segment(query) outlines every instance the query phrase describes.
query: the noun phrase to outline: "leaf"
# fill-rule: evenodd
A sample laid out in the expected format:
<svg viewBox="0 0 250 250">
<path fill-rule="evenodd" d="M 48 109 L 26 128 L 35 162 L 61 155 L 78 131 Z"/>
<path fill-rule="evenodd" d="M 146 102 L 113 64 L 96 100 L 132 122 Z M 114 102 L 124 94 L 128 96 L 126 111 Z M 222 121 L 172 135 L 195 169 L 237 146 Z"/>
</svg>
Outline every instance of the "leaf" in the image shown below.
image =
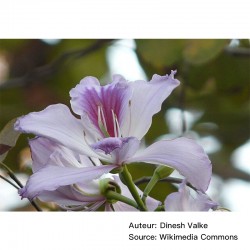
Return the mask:
<svg viewBox="0 0 250 250">
<path fill-rule="evenodd" d="M 21 133 L 17 131 L 14 130 L 14 123 L 16 122 L 16 118 L 6 124 L 6 125 L 0 133 L 0 161 L 2 162 L 5 158 L 7 156 L 7 152 L 13 147 L 14 147 L 18 138 Z"/>
<path fill-rule="evenodd" d="M 194 39 L 190 40 L 187 40 L 187 42 L 184 52 L 183 50 L 184 59 L 188 62 L 192 64 L 202 64 L 207 62 L 213 59 L 220 54 L 228 43 L 228 40 L 216 39 L 202 39 L 196 40 L 198 39 L 192 40 Z"/>
<path fill-rule="evenodd" d="M 182 52 L 184 48 L 185 42 L 184 40 L 167 39 L 154 40 L 156 39 L 150 40 L 142 40 L 138 39 L 140 40 L 136 40 L 136 43 L 138 52 L 143 58 L 147 63 L 151 64 L 157 68 L 163 68 L 167 66 L 171 66 L 182 58 Z"/>
</svg>

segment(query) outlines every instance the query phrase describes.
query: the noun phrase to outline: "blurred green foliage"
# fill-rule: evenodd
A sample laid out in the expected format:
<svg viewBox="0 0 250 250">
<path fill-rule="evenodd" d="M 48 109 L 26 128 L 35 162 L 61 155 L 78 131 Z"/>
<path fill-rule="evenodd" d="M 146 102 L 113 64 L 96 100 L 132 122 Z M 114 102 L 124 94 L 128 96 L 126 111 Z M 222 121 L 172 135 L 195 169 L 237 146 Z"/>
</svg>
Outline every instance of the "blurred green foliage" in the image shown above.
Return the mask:
<svg viewBox="0 0 250 250">
<path fill-rule="evenodd" d="M 223 148 L 210 156 L 213 162 L 214 172 L 224 178 L 238 178 L 250 180 L 250 176 L 234 168 L 230 160 L 232 152 L 248 140 L 250 132 L 249 100 L 250 88 L 250 69 L 249 40 L 241 40 L 238 47 L 229 47 L 230 40 L 218 40 L 214 39 L 198 40 L 177 40 L 173 39 L 163 40 L 140 40 L 135 40 L 136 44 L 135 51 L 142 67 L 149 79 L 155 74 L 169 74 L 171 69 L 178 69 L 177 77 L 182 83 L 164 103 L 161 112 L 154 116 L 152 126 L 145 138 L 146 143 L 151 143 L 163 134 L 170 133 L 164 117 L 167 109 L 173 107 L 188 110 L 195 110 L 202 111 L 203 115 L 193 126 L 192 130 L 196 132 L 201 136 L 208 135 L 214 135 L 221 143 Z M 53 103 L 64 103 L 69 105 L 69 90 L 73 87 L 84 77 L 90 75 L 95 76 L 105 83 L 104 79 L 110 79 L 109 72 L 109 66 L 107 62 L 107 49 L 116 41 L 112 40 L 92 40 L 80 39 L 61 40 L 53 44 L 49 44 L 41 40 L 35 39 L 31 40 L 0 40 L 0 66 L 3 59 L 7 64 L 7 72 L 0 71 L 0 130 L 4 127 L 7 122 L 14 118 L 34 111 L 38 111 Z M 19 166 L 19 156 L 20 150 L 27 146 L 27 135 L 21 135 L 16 147 L 12 149 L 6 159 L 6 164 L 16 171 L 20 171 Z M 155 169 L 151 166 L 138 164 L 130 168 L 135 179 L 152 174 Z M 165 183 L 159 183 L 153 191 L 157 198 L 163 200 L 166 194 L 176 189 L 173 185 Z M 216 125 L 217 129 L 212 129 L 201 124 L 211 123 Z"/>
</svg>

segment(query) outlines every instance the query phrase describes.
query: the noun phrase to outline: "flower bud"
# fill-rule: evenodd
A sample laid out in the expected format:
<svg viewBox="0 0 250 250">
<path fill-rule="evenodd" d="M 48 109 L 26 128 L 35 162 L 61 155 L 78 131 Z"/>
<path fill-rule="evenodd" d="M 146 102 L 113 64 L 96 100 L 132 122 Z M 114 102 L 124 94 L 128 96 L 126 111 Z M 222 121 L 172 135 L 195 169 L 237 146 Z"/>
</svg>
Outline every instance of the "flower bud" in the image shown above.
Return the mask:
<svg viewBox="0 0 250 250">
<path fill-rule="evenodd" d="M 169 176 L 174 170 L 174 169 L 167 166 L 159 166 L 155 169 L 154 174 L 155 175 L 157 176 L 159 180 Z"/>
</svg>

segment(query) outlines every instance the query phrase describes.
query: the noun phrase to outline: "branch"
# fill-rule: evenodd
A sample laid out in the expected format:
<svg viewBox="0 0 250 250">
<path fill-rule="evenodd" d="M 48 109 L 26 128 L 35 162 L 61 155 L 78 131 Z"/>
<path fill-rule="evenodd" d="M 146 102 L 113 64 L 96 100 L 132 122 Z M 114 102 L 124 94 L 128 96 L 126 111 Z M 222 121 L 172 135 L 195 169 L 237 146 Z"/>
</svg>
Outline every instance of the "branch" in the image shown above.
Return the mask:
<svg viewBox="0 0 250 250">
<path fill-rule="evenodd" d="M 75 59 L 86 56 L 99 49 L 106 45 L 108 43 L 113 41 L 113 39 L 100 39 L 102 40 L 98 40 L 87 48 L 79 49 L 67 52 L 63 54 L 56 59 L 50 63 L 40 67 L 35 68 L 24 75 L 20 77 L 14 78 L 13 78 L 2 83 L 0 83 L 0 90 L 15 87 L 20 87 L 25 86 L 34 81 L 34 80 L 38 80 L 49 76 L 56 72 L 62 64 L 66 62 L 67 59 L 72 58 L 70 59 Z"/>
<path fill-rule="evenodd" d="M 249 174 L 246 172 L 239 169 L 234 168 L 233 166 L 227 165 L 219 165 L 221 166 L 215 165 L 213 168 L 213 173 L 218 175 L 225 180 L 232 179 L 239 179 L 241 180 L 250 182 L 250 174 Z"/>
<path fill-rule="evenodd" d="M 6 178 L 4 176 L 0 175 L 0 179 L 1 178 L 14 187 L 18 190 L 19 190 L 19 187 L 10 181 Z"/>
<path fill-rule="evenodd" d="M 250 57 L 250 50 L 249 48 L 245 48 L 235 47 L 234 48 L 230 47 L 226 47 L 224 51 L 229 54 L 234 56 L 245 57 Z"/>
<path fill-rule="evenodd" d="M 5 169 L 9 175 L 11 179 L 15 181 L 18 186 L 20 186 L 18 187 L 16 186 L 15 186 L 19 191 L 19 188 L 20 187 L 20 188 L 23 188 L 23 185 L 22 184 L 9 167 L 2 162 L 0 162 L 0 163 Z M 37 211 L 42 211 L 42 209 L 35 203 L 36 202 L 30 199 L 28 199 L 30 203 L 34 206 Z M 12 183 L 11 183 L 8 181 L 10 184 L 14 186 Z"/>
</svg>

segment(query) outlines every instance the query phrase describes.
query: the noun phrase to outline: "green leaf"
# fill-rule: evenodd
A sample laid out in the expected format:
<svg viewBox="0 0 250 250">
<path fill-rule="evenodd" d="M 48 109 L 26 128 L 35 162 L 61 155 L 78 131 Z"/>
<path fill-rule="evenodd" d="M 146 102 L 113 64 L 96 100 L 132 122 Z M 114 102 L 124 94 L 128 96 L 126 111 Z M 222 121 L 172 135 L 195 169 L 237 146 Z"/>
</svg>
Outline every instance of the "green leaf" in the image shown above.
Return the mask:
<svg viewBox="0 0 250 250">
<path fill-rule="evenodd" d="M 18 138 L 21 133 L 14 130 L 14 123 L 16 122 L 16 118 L 6 124 L 6 125 L 0 133 L 0 161 L 2 162 L 5 158 L 6 157 L 9 150 L 13 147 L 14 147 Z"/>
<path fill-rule="evenodd" d="M 196 40 L 191 39 L 193 40 L 189 40 L 185 41 L 187 42 L 184 52 L 183 51 L 184 58 L 186 61 L 192 64 L 202 64 L 207 62 L 213 59 L 220 54 L 228 43 L 228 40 L 216 39 L 204 39 Z"/>
<path fill-rule="evenodd" d="M 138 39 L 140 40 L 136 40 L 136 42 L 138 54 L 142 56 L 146 63 L 147 63 L 151 64 L 157 68 L 160 68 L 172 65 L 178 61 L 182 58 L 182 52 L 184 48 L 185 42 L 184 40 L 167 39 L 155 40 L 142 40 Z"/>
</svg>

